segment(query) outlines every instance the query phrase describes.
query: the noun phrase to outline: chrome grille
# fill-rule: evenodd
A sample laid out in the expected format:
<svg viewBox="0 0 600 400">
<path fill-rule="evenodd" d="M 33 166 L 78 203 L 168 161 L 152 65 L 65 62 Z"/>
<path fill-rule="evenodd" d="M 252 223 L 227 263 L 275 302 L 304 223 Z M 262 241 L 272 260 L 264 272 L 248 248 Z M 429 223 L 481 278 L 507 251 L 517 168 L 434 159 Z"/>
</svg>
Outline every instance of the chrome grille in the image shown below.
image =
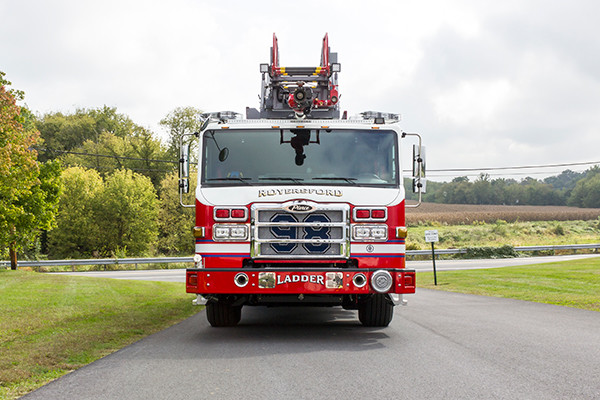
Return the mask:
<svg viewBox="0 0 600 400">
<path fill-rule="evenodd" d="M 342 204 L 322 204 L 310 202 L 288 202 L 277 206 L 270 204 L 256 204 L 252 206 L 252 256 L 256 258 L 286 258 L 290 259 L 309 258 L 347 258 L 349 254 L 349 206 Z M 295 203 L 309 206 L 310 212 L 293 212 L 289 211 Z"/>
</svg>

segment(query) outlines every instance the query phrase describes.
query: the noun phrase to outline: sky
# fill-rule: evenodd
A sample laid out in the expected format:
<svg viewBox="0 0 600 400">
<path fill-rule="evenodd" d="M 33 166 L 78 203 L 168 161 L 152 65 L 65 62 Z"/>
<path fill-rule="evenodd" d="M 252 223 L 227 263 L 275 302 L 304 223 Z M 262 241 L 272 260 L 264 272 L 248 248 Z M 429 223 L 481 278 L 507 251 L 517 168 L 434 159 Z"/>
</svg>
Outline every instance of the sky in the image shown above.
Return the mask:
<svg viewBox="0 0 600 400">
<path fill-rule="evenodd" d="M 176 107 L 191 106 L 207 111 L 233 110 L 243 113 L 246 106 L 257 107 L 260 84 L 259 63 L 268 63 L 273 32 L 279 38 L 280 66 L 318 66 L 323 35 L 328 32 L 330 46 L 341 64 L 340 82 L 340 107 L 352 116 L 366 110 L 401 113 L 403 131 L 420 133 L 427 148 L 427 165 L 430 179 L 438 181 L 469 174 L 477 175 L 480 171 L 462 172 L 434 170 L 583 163 L 600 161 L 600 31 L 598 21 L 600 2 L 589 0 L 418 1 L 350 0 L 309 1 L 179 0 L 164 1 L 112 0 L 95 1 L 73 0 L 0 0 L 0 67 L 14 88 L 25 91 L 25 104 L 35 113 L 72 112 L 79 108 L 115 107 L 135 122 L 164 137 L 165 133 L 158 122 Z M 505 176 L 519 180 L 528 175 L 538 179 L 569 169 L 582 172 L 591 165 L 488 171 L 492 177 Z"/>
</svg>

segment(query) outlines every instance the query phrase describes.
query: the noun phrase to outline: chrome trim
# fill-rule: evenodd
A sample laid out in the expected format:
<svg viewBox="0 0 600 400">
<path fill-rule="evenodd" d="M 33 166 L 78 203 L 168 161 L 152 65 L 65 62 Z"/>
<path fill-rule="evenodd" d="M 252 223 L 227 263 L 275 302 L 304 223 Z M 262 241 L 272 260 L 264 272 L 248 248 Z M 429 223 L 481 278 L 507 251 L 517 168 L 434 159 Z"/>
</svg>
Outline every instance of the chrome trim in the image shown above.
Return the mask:
<svg viewBox="0 0 600 400">
<path fill-rule="evenodd" d="M 247 274 L 242 272 L 239 273 L 234 276 L 234 282 L 236 285 L 237 286 L 241 288 L 246 287 L 249 282 L 249 278 Z"/>
<path fill-rule="evenodd" d="M 251 253 L 251 258 L 292 259 L 329 259 L 350 258 L 350 208 L 348 204 L 340 203 L 319 203 L 307 201 L 290 201 L 281 204 L 263 203 L 253 204 L 251 208 L 251 227 L 250 231 Z M 266 238 L 262 239 L 259 236 L 259 228 L 278 227 L 295 227 L 299 228 L 306 227 L 319 228 L 328 227 L 341 229 L 341 238 L 329 239 L 295 239 L 292 241 L 285 239 Z M 263 222 L 259 221 L 259 213 L 265 211 L 272 211 L 278 213 L 288 213 L 292 215 L 298 215 L 288 211 L 288 208 L 296 204 L 307 205 L 313 207 L 313 211 L 309 213 L 304 213 L 299 215 L 310 215 L 316 213 L 328 213 L 326 211 L 341 212 L 341 222 Z M 340 252 L 335 254 L 261 254 L 261 246 L 270 244 L 272 243 L 321 244 L 328 243 L 340 245 Z"/>
<path fill-rule="evenodd" d="M 358 287 L 356 288 L 361 288 L 365 286 L 366 285 L 368 281 L 366 276 L 364 274 L 360 273 L 356 274 L 355 274 L 352 279 L 354 286 Z"/>
</svg>

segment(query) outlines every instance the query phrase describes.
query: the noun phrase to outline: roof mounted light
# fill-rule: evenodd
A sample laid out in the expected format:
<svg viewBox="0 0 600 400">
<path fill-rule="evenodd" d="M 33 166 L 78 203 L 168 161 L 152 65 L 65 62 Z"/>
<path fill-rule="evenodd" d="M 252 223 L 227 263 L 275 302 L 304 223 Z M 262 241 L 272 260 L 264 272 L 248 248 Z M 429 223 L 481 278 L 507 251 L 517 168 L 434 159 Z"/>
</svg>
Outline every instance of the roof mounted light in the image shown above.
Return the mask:
<svg viewBox="0 0 600 400">
<path fill-rule="evenodd" d="M 239 119 L 243 116 L 241 114 L 233 111 L 219 111 L 221 112 L 216 112 L 204 113 L 200 116 L 205 119 L 220 120 L 218 121 L 224 122 L 228 120 L 235 119 Z"/>
<path fill-rule="evenodd" d="M 332 63 L 331 66 L 331 72 L 340 72 L 341 70 L 341 64 L 339 63 Z"/>
<path fill-rule="evenodd" d="M 269 64 L 263 63 L 261 63 L 260 66 L 260 71 L 261 73 L 265 73 L 269 72 Z"/>
<path fill-rule="evenodd" d="M 401 119 L 399 114 L 379 112 L 375 111 L 365 111 L 360 114 L 363 119 L 373 119 L 375 124 L 383 124 L 387 122 L 391 123 L 393 122 L 397 122 Z"/>
</svg>

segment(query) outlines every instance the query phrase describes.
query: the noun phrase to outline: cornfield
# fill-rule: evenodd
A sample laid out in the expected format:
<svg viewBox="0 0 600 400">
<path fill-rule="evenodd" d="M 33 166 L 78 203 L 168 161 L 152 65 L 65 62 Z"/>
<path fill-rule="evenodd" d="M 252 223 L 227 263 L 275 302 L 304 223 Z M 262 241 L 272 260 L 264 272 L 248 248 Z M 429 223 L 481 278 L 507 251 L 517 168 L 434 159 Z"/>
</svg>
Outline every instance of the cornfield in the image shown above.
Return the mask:
<svg viewBox="0 0 600 400">
<path fill-rule="evenodd" d="M 447 224 L 451 225 L 470 224 L 479 222 L 492 223 L 502 220 L 508 222 L 545 221 L 593 220 L 600 218 L 600 208 L 579 208 L 563 206 L 520 206 L 486 205 L 423 203 L 417 208 L 406 208 L 407 225 L 412 226 L 433 223 Z"/>
</svg>

